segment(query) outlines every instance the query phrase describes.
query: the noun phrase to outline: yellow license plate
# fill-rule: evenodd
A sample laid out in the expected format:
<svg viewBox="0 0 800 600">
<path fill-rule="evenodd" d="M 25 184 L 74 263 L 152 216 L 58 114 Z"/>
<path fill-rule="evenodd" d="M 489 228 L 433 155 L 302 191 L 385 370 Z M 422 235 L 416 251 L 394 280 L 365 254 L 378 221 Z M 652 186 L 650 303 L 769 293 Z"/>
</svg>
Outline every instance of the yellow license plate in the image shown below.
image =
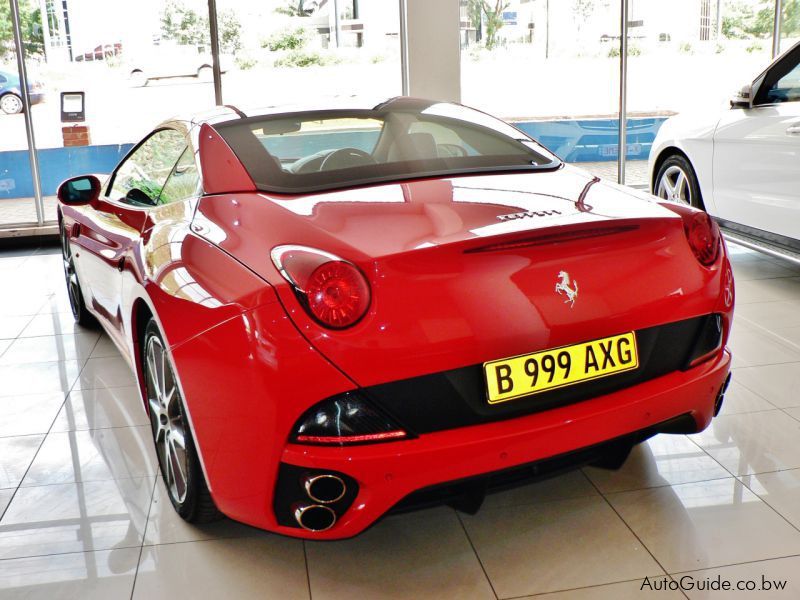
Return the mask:
<svg viewBox="0 0 800 600">
<path fill-rule="evenodd" d="M 496 404 L 522 397 L 636 369 L 639 365 L 635 334 L 631 332 L 592 341 L 489 362 L 483 364 L 489 404 Z"/>
</svg>

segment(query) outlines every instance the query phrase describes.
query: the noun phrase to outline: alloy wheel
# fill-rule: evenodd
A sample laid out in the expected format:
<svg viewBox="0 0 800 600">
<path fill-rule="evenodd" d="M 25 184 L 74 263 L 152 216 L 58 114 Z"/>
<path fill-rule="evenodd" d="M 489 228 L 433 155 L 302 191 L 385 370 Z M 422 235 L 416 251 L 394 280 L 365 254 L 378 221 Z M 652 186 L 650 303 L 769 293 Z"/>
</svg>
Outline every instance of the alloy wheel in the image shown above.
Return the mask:
<svg viewBox="0 0 800 600">
<path fill-rule="evenodd" d="M 14 94 L 10 93 L 0 98 L 0 109 L 7 114 L 17 114 L 21 112 L 23 108 L 22 100 Z"/>
<path fill-rule="evenodd" d="M 682 168 L 676 165 L 671 165 L 663 173 L 658 183 L 656 194 L 660 198 L 679 203 L 692 206 L 693 202 L 691 187 L 689 179 L 687 175 Z"/>
<path fill-rule="evenodd" d="M 179 504 L 185 501 L 187 494 L 189 472 L 186 441 L 186 426 L 181 405 L 180 394 L 169 358 L 162 342 L 157 336 L 148 337 L 145 356 L 146 388 L 150 413 L 150 418 L 162 473 L 173 501 Z"/>
</svg>

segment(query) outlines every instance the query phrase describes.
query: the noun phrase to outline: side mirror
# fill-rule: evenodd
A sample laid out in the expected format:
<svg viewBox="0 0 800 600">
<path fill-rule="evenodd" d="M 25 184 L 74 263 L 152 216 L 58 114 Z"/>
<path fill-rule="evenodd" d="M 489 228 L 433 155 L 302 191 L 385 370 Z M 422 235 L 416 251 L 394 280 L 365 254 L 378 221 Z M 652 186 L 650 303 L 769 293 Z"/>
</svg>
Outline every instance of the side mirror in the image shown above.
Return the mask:
<svg viewBox="0 0 800 600">
<path fill-rule="evenodd" d="M 61 184 L 57 191 L 57 196 L 60 202 L 64 204 L 77 206 L 89 204 L 94 202 L 99 198 L 101 191 L 101 184 L 98 178 L 92 175 L 86 175 L 68 179 Z"/>
<path fill-rule="evenodd" d="M 752 85 L 748 84 L 741 89 L 730 101 L 731 108 L 734 109 L 738 108 L 747 109 L 752 108 L 753 104 L 753 89 Z"/>
</svg>

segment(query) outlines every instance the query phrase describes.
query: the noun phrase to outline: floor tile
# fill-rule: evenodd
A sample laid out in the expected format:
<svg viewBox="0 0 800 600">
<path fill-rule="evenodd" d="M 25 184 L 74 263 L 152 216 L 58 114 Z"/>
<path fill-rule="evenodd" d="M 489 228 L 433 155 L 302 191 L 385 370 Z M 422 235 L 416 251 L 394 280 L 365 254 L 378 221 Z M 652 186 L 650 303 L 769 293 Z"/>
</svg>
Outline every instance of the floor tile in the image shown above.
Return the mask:
<svg viewBox="0 0 800 600">
<path fill-rule="evenodd" d="M 613 494 L 608 496 L 610 502 L 633 531 L 666 570 L 671 573 L 784 556 L 800 553 L 800 533 L 736 479 L 725 479 Z"/>
<path fill-rule="evenodd" d="M 29 322 L 45 303 L 49 297 L 46 293 L 27 288 L 11 296 L 6 296 L 0 297 L 0 315 L 10 317 L 18 316 L 21 317 L 26 317 Z M 0 277 L 2 277 L 2 271 L 0 271 Z"/>
<path fill-rule="evenodd" d="M 797 527 L 800 528 L 800 469 L 793 469 L 784 471 L 743 476 L 741 480 L 745 485 L 779 513 Z"/>
<path fill-rule="evenodd" d="M 34 363 L 61 361 L 79 361 L 83 362 L 88 359 L 99 337 L 96 333 L 77 334 L 26 338 L 18 338 L 0 358 L 0 365 Z"/>
<path fill-rule="evenodd" d="M 18 365 L 0 365 L 0 397 L 55 392 L 60 392 L 65 396 L 76 382 L 81 371 L 82 363 L 75 361 L 65 361 L 63 362 L 55 362 L 33 363 Z"/>
<path fill-rule="evenodd" d="M 734 475 L 742 475 L 775 471 L 800 467 L 800 422 L 779 410 L 733 415 L 714 419 L 708 429 L 690 438 Z"/>
<path fill-rule="evenodd" d="M 0 489 L 0 518 L 1 518 L 13 496 L 16 488 L 11 488 L 9 489 Z"/>
<path fill-rule="evenodd" d="M 58 289 L 53 295 L 49 296 L 39 308 L 36 314 L 71 313 L 71 306 L 68 294 L 65 287 L 62 289 Z"/>
<path fill-rule="evenodd" d="M 581 498 L 576 499 L 480 511 L 476 516 L 462 516 L 468 534 L 498 596 L 506 598 L 628 580 L 662 574 L 662 570 L 619 517 L 602 498 Z"/>
<path fill-rule="evenodd" d="M 798 269 L 789 263 L 778 264 L 769 260 L 761 258 L 761 259 L 745 261 L 733 261 L 734 278 L 738 281 L 752 280 L 776 278 L 794 277 L 798 275 Z"/>
<path fill-rule="evenodd" d="M 142 426 L 56 433 L 50 433 L 46 438 L 23 480 L 22 486 L 34 486 L 74 482 L 80 482 L 141 477 L 155 475 L 157 471 L 157 460 L 152 440 L 150 425 Z"/>
<path fill-rule="evenodd" d="M 768 331 L 751 326 L 742 321 L 735 321 L 729 342 L 734 358 L 734 364 L 736 368 L 794 362 L 800 361 L 800 347 L 790 343 L 781 337 Z"/>
<path fill-rule="evenodd" d="M 646 586 L 653 586 L 656 579 L 661 582 L 668 576 L 661 576 L 656 578 L 650 578 L 646 585 L 644 579 L 631 582 L 619 583 L 541 595 L 529 598 L 537 600 L 638 600 L 642 598 L 647 598 L 669 600 L 680 600 L 685 599 L 684 595 L 677 591 L 656 591 Z"/>
<path fill-rule="evenodd" d="M 800 277 L 793 277 L 789 278 L 782 278 L 755 280 L 746 280 L 736 281 L 736 306 L 753 303 L 764 302 L 791 301 L 800 298 Z"/>
<path fill-rule="evenodd" d="M 127 599 L 131 596 L 139 555 L 139 548 L 119 548 L 113 550 L 32 557 L 0 561 L 0 596 L 5 600 L 104 600 Z"/>
<path fill-rule="evenodd" d="M 240 537 L 247 537 L 271 535 L 261 530 L 227 519 L 223 519 L 212 523 L 199 525 L 189 524 L 178 516 L 170 501 L 162 479 L 159 474 L 148 518 L 147 527 L 144 540 L 145 545 L 167 544 L 216 539 Z"/>
<path fill-rule="evenodd" d="M 722 408 L 720 412 L 720 416 L 724 416 L 752 412 L 758 412 L 777 408 L 755 392 L 738 383 L 738 369 L 732 378 L 731 382 L 726 392 Z"/>
<path fill-rule="evenodd" d="M 48 394 L 41 394 L 10 396 L 0 396 L 0 437 L 47 433 L 64 402 L 64 394 L 60 392 L 53 392 Z"/>
<path fill-rule="evenodd" d="M 488 494 L 481 509 L 488 509 L 547 501 L 559 500 L 599 495 L 597 490 L 580 470 L 575 470 L 558 476 L 527 485 L 503 491 Z"/>
<path fill-rule="evenodd" d="M 0 339 L 13 339 L 19 336 L 20 334 L 32 319 L 30 316 L 7 316 L 4 314 L 0 313 Z"/>
<path fill-rule="evenodd" d="M 86 390 L 76 390 L 70 393 L 53 424 L 51 431 L 56 432 L 149 425 L 149 419 L 139 396 L 138 388 L 129 386 Z M 0 410 L 2 406 L 2 399 L 0 399 Z"/>
<path fill-rule="evenodd" d="M 118 356 L 106 358 L 89 358 L 75 385 L 75 389 L 94 389 L 112 387 L 135 386 L 136 381 L 130 367 L 124 359 Z"/>
<path fill-rule="evenodd" d="M 800 326 L 800 299 L 782 301 L 748 304 L 736 306 L 736 317 L 747 322 L 753 322 L 765 328 L 779 333 L 782 329 Z"/>
<path fill-rule="evenodd" d="M 14 340 L 4 340 L 0 339 L 0 358 L 2 358 L 2 356 L 8 348 L 12 344 Z"/>
<path fill-rule="evenodd" d="M 490 585 L 454 511 L 445 507 L 420 512 L 389 517 L 355 538 L 336 542 L 306 542 L 306 547 L 311 594 L 314 600 L 365 598 L 375 597 L 404 599 L 409 598 L 495 598 Z"/>
<path fill-rule="evenodd" d="M 120 354 L 116 346 L 107 335 L 102 335 L 97 344 L 92 351 L 91 358 L 98 358 L 119 357 Z"/>
<path fill-rule="evenodd" d="M 0 523 L 0 559 L 131 547 L 135 548 L 141 545 L 154 482 L 154 478 L 144 478 L 19 488 Z"/>
<path fill-rule="evenodd" d="M 792 417 L 797 420 L 800 421 L 800 407 L 789 407 L 791 408 L 787 408 L 783 409 L 783 413 L 784 412 Z"/>
<path fill-rule="evenodd" d="M 719 600 L 756 598 L 760 600 L 786 600 L 792 598 L 800 598 L 800 579 L 795 575 L 800 569 L 800 557 L 790 557 L 772 560 L 753 562 L 673 576 L 677 580 L 687 576 L 697 583 L 708 580 L 730 581 L 731 590 L 711 591 L 707 590 L 687 589 L 686 593 L 691 600 Z M 735 592 L 735 587 L 740 581 L 743 587 L 751 583 L 756 586 L 752 591 L 744 590 Z M 782 589 L 776 588 L 782 585 Z"/>
<path fill-rule="evenodd" d="M 795 363 L 779 364 L 737 369 L 733 376 L 736 381 L 759 395 L 777 407 L 785 407 L 800 406 L 800 361 Z"/>
<path fill-rule="evenodd" d="M 134 589 L 133 600 L 172 600 L 189 597 L 215 599 L 304 600 L 309 598 L 308 587 L 302 541 L 274 535 L 260 538 L 218 540 L 144 547 Z"/>
<path fill-rule="evenodd" d="M 37 452 L 44 438 L 42 435 L 28 435 L 24 436 L 0 438 L 0 488 L 10 488 L 18 486 Z"/>
<path fill-rule="evenodd" d="M 683 435 L 659 435 L 635 447 L 624 465 L 619 470 L 611 470 L 589 467 L 585 469 L 587 475 L 603 494 L 681 483 L 700 481 L 730 477 L 728 472 L 700 448 Z"/>
<path fill-rule="evenodd" d="M 20 335 L 20 337 L 31 337 L 61 335 L 65 335 L 75 333 L 97 333 L 97 331 L 80 326 L 75 321 L 71 312 L 64 312 L 62 313 L 56 313 L 40 314 L 32 318 Z"/>
</svg>

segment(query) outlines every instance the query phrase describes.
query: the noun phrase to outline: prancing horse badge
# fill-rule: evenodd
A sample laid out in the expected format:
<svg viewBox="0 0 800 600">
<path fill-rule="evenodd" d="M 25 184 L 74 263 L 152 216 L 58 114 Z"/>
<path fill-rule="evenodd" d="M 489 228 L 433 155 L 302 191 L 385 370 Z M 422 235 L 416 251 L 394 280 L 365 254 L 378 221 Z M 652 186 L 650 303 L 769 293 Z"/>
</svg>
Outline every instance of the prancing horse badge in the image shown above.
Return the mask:
<svg viewBox="0 0 800 600">
<path fill-rule="evenodd" d="M 570 275 L 565 271 L 560 271 L 558 275 L 559 281 L 555 286 L 555 290 L 559 295 L 564 294 L 566 295 L 565 303 L 570 302 L 570 308 L 574 307 L 574 303 L 578 296 L 578 281 L 571 281 Z"/>
</svg>

